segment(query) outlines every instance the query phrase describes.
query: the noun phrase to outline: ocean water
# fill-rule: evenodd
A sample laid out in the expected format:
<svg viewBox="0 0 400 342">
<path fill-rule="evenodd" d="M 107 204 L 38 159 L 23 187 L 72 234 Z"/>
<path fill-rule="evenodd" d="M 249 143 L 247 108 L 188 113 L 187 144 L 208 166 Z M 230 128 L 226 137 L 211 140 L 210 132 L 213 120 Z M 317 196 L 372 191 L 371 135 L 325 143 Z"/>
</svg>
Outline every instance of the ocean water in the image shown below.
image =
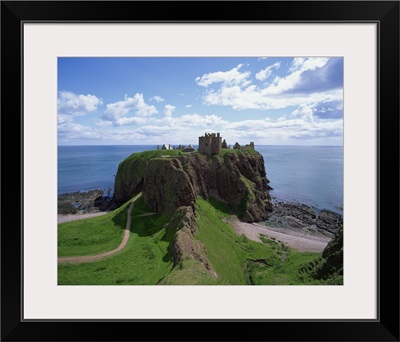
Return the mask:
<svg viewBox="0 0 400 342">
<path fill-rule="evenodd" d="M 274 189 L 270 193 L 274 201 L 299 202 L 315 207 L 317 211 L 323 209 L 328 209 L 343 214 L 343 147 L 333 146 L 256 146 L 256 150 L 263 154 L 267 177 L 270 181 L 269 185 Z"/>
<path fill-rule="evenodd" d="M 263 155 L 269 184 L 273 189 L 270 193 L 274 201 L 283 201 L 304 203 L 319 209 L 328 209 L 342 214 L 343 200 L 343 147 L 319 146 L 256 146 L 256 150 Z M 85 191 L 98 188 L 108 190 L 109 188 L 113 189 L 115 176 L 120 162 L 134 152 L 155 149 L 157 145 L 132 145 L 128 146 L 58 146 L 58 194 L 79 191 Z"/>
<path fill-rule="evenodd" d="M 119 163 L 134 152 L 139 152 L 157 148 L 153 145 L 129 146 L 117 145 L 115 146 L 58 146 L 58 194 L 79 191 L 85 191 L 98 188 L 107 190 L 114 187 L 114 181 L 117 171 Z"/>
</svg>

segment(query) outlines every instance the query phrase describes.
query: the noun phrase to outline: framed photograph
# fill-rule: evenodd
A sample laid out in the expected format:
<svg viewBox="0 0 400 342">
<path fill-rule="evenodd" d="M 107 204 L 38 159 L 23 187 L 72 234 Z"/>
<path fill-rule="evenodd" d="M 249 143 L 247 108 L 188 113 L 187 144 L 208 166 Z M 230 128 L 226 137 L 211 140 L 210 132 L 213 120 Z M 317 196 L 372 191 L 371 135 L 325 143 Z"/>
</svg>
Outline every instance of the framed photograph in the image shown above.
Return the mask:
<svg viewBox="0 0 400 342">
<path fill-rule="evenodd" d="M 211 2 L 203 1 L 155 2 L 127 1 L 37 2 L 3 1 L 1 5 L 2 49 L 2 156 L 1 337 L 4 341 L 121 340 L 156 340 L 399 341 L 399 3 L 395 1 L 303 1 Z M 181 323 L 193 325 L 192 337 L 179 328 Z M 210 333 L 211 323 L 223 323 L 226 328 Z"/>
</svg>

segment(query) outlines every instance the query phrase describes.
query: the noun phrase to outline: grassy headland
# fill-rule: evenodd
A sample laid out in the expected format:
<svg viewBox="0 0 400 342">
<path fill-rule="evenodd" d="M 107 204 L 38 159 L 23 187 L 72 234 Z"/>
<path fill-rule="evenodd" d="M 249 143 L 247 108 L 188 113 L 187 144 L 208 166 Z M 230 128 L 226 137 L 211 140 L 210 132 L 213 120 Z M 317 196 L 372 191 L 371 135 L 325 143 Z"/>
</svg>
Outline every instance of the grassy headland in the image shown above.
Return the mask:
<svg viewBox="0 0 400 342">
<path fill-rule="evenodd" d="M 58 285 L 153 285 L 157 284 L 180 285 L 184 284 L 225 285 L 244 285 L 248 284 L 263 285 L 316 284 L 322 281 L 315 281 L 305 272 L 301 270 L 301 266 L 320 257 L 319 253 L 301 253 L 286 249 L 286 260 L 282 261 L 282 252 L 278 242 L 263 238 L 264 243 L 257 243 L 237 234 L 229 224 L 225 222 L 228 214 L 216 208 L 202 198 L 197 199 L 196 206 L 198 233 L 195 238 L 199 240 L 205 245 L 211 267 L 216 272 L 216 278 L 204 272 L 198 260 L 185 260 L 174 268 L 170 253 L 170 249 L 175 231 L 166 228 L 171 216 L 152 213 L 143 203 L 143 197 L 136 201 L 132 214 L 131 237 L 125 249 L 118 254 L 96 262 L 83 264 L 60 264 L 58 270 Z M 101 228 L 94 234 L 93 232 L 104 217 L 82 220 L 77 228 L 80 244 L 73 249 L 66 238 L 58 241 L 64 256 L 70 251 L 76 255 L 90 245 L 90 251 L 103 251 L 106 245 L 99 237 L 103 235 Z M 121 219 L 119 233 L 115 238 L 106 230 L 103 234 L 109 238 L 110 250 L 120 243 L 128 202 L 122 207 L 107 215 L 109 221 L 116 217 Z M 60 224 L 59 228 L 62 232 L 67 224 Z M 78 221 L 70 224 L 77 225 Z"/>
</svg>

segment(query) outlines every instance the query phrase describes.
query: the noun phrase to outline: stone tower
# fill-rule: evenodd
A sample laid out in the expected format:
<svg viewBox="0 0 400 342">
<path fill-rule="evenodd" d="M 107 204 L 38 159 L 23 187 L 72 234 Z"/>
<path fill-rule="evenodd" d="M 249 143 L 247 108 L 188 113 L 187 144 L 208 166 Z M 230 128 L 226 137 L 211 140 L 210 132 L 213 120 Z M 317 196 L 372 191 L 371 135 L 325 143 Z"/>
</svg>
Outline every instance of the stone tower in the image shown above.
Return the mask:
<svg viewBox="0 0 400 342">
<path fill-rule="evenodd" d="M 200 137 L 199 138 L 199 145 L 198 150 L 200 153 L 204 153 L 209 155 L 216 154 L 220 153 L 222 148 L 222 138 L 219 133 L 205 133 L 205 135 Z"/>
</svg>

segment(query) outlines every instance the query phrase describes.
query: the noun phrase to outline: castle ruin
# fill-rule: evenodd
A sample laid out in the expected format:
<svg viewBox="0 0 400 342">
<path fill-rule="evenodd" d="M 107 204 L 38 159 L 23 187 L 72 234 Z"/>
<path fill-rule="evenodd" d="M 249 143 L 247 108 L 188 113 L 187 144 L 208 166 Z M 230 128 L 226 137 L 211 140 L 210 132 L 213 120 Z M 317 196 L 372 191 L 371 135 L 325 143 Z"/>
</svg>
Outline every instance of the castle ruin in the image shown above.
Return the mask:
<svg viewBox="0 0 400 342">
<path fill-rule="evenodd" d="M 241 146 L 241 150 L 254 150 L 255 148 L 254 142 L 250 142 L 250 144 L 247 144 L 243 146 Z"/>
<path fill-rule="evenodd" d="M 209 155 L 216 154 L 220 153 L 222 148 L 222 138 L 219 133 L 205 133 L 205 135 L 200 137 L 199 138 L 199 145 L 198 150 L 200 153 L 204 153 Z"/>
<path fill-rule="evenodd" d="M 254 150 L 255 148 L 254 142 L 250 142 L 250 144 L 245 144 L 247 145 L 241 146 L 237 141 L 233 147 L 234 149 L 245 150 Z"/>
</svg>

